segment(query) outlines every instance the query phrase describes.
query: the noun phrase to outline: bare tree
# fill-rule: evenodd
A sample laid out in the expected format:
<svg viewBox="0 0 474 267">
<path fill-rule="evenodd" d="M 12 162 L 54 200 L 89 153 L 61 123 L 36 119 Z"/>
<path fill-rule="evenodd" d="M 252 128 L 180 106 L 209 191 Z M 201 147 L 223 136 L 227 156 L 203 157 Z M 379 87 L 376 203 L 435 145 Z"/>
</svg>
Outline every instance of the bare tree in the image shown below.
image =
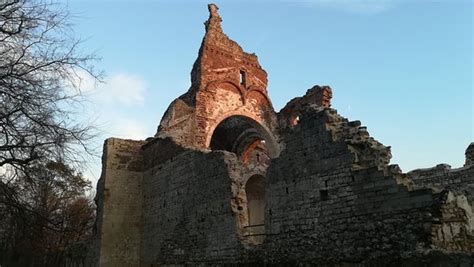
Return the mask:
<svg viewBox="0 0 474 267">
<path fill-rule="evenodd" d="M 80 122 L 76 109 L 83 101 L 77 82 L 80 77 L 77 72 L 85 72 L 97 79 L 101 78 L 91 64 L 97 59 L 92 55 L 82 53 L 79 46 L 81 42 L 75 38 L 71 26 L 68 21 L 69 14 L 64 5 L 45 0 L 0 0 L 0 224 L 5 221 L 8 225 L 0 225 L 0 235 L 5 240 L 0 240 L 9 246 L 22 247 L 25 253 L 29 251 L 24 245 L 34 246 L 33 240 L 40 240 L 39 245 L 48 244 L 43 237 L 32 236 L 34 225 L 47 232 L 47 236 L 61 239 L 50 244 L 60 244 L 61 249 L 66 246 L 65 240 L 79 239 L 74 231 L 85 232 L 84 224 L 77 225 L 65 222 L 67 216 L 74 218 L 74 212 L 89 205 L 77 200 L 80 191 L 90 185 L 82 183 L 82 175 L 76 175 L 73 166 L 91 152 L 88 144 L 93 136 L 91 124 Z M 85 224 L 89 223 L 88 212 L 85 216 Z M 55 212 L 48 212 L 47 208 L 57 208 Z M 51 216 L 55 214 L 64 214 L 60 216 Z M 69 228 L 63 228 L 67 224 Z"/>
<path fill-rule="evenodd" d="M 31 163 L 43 159 L 57 159 L 78 160 L 78 148 L 87 151 L 88 147 L 86 143 L 91 137 L 90 126 L 79 123 L 71 107 L 78 103 L 80 96 L 79 91 L 70 89 L 78 77 L 77 70 L 84 70 L 94 77 L 99 78 L 89 63 L 94 60 L 94 56 L 81 54 L 78 49 L 79 41 L 75 39 L 68 21 L 68 13 L 61 5 L 39 0 L 0 0 L 0 153 L 0 166 L 8 166 L 17 171 L 26 172 Z"/>
</svg>

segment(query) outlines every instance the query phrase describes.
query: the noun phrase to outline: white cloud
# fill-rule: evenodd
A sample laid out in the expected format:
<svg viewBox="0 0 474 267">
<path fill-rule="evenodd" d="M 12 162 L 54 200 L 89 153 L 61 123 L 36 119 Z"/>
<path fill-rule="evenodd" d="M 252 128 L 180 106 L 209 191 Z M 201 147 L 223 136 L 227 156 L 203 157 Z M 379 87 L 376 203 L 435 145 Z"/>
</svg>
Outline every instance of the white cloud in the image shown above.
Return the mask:
<svg viewBox="0 0 474 267">
<path fill-rule="evenodd" d="M 106 96 L 104 99 L 109 101 L 116 102 L 127 105 L 143 104 L 145 99 L 144 95 L 147 88 L 147 84 L 140 76 L 131 74 L 124 73 L 120 73 L 112 76 L 108 79 L 102 89 Z"/>
<path fill-rule="evenodd" d="M 94 124 L 97 128 L 99 133 L 95 140 L 100 148 L 102 143 L 106 138 L 113 137 L 137 140 L 143 140 L 154 134 L 154 129 L 155 125 L 149 125 L 142 116 L 133 114 L 141 114 L 139 111 L 145 103 L 148 86 L 146 81 L 141 76 L 125 72 L 115 73 L 105 77 L 104 82 L 98 82 L 86 72 L 82 70 L 76 70 L 76 77 L 72 80 L 73 86 L 72 92 L 76 94 L 78 88 L 85 98 L 83 109 L 80 115 L 87 119 L 94 118 Z M 85 174 L 95 184 L 100 174 L 101 167 L 100 160 L 96 160 L 90 161 Z"/>
<path fill-rule="evenodd" d="M 84 71 L 77 71 L 77 78 L 73 81 L 75 86 L 80 89 L 90 103 L 87 107 L 90 113 L 97 115 L 98 119 L 99 128 L 103 132 L 104 138 L 111 136 L 115 137 L 140 140 L 149 137 L 150 132 L 141 119 L 130 117 L 130 114 L 125 111 L 124 106 L 132 106 L 144 104 L 147 87 L 147 83 L 141 76 L 128 73 L 118 73 L 108 76 L 103 83 L 96 83 L 94 79 Z M 136 107 L 132 107 L 127 110 L 134 110 L 139 109 Z"/>
<path fill-rule="evenodd" d="M 140 121 L 134 119 L 120 118 L 112 121 L 112 125 L 110 133 L 112 136 L 126 139 L 143 140 L 150 136 L 150 132 L 147 126 Z"/>
<path fill-rule="evenodd" d="M 78 91 L 79 89 L 81 93 L 86 93 L 91 92 L 95 90 L 97 86 L 97 84 L 94 78 L 85 71 L 81 69 L 75 69 L 77 70 L 72 70 L 73 73 L 71 83 L 68 89 L 74 92 L 74 93 Z"/>
<path fill-rule="evenodd" d="M 117 73 L 105 78 L 104 83 L 98 83 L 88 74 L 84 71 L 80 70 L 76 71 L 77 75 L 74 79 L 73 84 L 80 89 L 82 93 L 90 96 L 92 102 L 99 105 L 108 104 L 108 105 L 119 104 L 130 106 L 143 104 L 145 100 L 145 96 L 148 85 L 142 77 L 138 75 L 127 73 Z"/>
</svg>

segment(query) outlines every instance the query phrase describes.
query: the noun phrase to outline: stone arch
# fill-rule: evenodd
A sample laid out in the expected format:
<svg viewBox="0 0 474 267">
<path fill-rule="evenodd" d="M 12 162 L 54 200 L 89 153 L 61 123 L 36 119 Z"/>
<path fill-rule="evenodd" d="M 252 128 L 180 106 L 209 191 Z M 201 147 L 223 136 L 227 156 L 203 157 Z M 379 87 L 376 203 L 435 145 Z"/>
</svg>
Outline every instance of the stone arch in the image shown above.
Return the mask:
<svg viewBox="0 0 474 267">
<path fill-rule="evenodd" d="M 249 148 L 258 139 L 265 147 L 265 148 L 271 158 L 276 157 L 279 153 L 279 148 L 274 136 L 271 133 L 266 127 L 254 119 L 248 116 L 240 114 L 229 114 L 218 121 L 209 131 L 206 142 L 208 148 L 212 150 L 225 150 L 235 153 L 239 156 L 242 156 L 248 147 Z"/>
</svg>

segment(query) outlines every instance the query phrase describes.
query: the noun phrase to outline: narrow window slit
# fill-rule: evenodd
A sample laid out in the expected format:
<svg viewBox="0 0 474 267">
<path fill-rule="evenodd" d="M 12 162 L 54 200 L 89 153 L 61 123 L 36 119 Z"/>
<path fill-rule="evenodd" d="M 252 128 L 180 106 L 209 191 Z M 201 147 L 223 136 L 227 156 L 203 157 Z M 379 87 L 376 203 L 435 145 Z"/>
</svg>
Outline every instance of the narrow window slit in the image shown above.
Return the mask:
<svg viewBox="0 0 474 267">
<path fill-rule="evenodd" d="M 329 199 L 328 192 L 328 190 L 326 189 L 322 189 L 324 190 L 320 190 L 320 195 L 321 201 L 325 201 Z"/>
<path fill-rule="evenodd" d="M 246 75 L 245 71 L 241 70 L 240 73 L 240 84 L 243 86 L 247 85 L 246 84 Z"/>
</svg>

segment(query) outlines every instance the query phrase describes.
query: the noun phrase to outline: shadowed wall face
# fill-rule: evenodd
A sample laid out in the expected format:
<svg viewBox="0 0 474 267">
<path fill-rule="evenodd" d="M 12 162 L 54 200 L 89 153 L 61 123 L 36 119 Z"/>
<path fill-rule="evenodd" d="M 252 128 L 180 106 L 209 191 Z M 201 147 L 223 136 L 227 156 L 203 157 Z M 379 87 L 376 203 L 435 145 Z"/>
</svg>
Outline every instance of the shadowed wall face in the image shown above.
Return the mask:
<svg viewBox="0 0 474 267">
<path fill-rule="evenodd" d="M 330 108 L 332 89 L 326 86 L 314 86 L 303 96 L 291 100 L 278 114 L 274 112 L 266 90 L 266 72 L 261 68 L 255 55 L 246 53 L 223 33 L 217 7 L 210 4 L 210 18 L 205 23 L 206 33 L 192 71 L 192 84 L 189 91 L 172 102 L 162 120 L 156 136 L 143 141 L 110 139 L 106 141 L 98 205 L 98 220 L 100 232 L 100 263 L 104 266 L 120 266 L 256 264 L 377 266 L 410 264 L 416 266 L 443 260 L 443 266 L 458 266 L 462 263 L 472 264 L 474 217 L 472 213 L 472 188 L 473 183 L 472 146 L 466 151 L 466 167 L 452 170 L 442 164 L 438 167 L 405 174 L 395 165 L 390 165 L 391 149 L 371 137 L 360 121 L 349 121 Z M 444 254 L 447 250 L 456 256 Z"/>
</svg>

